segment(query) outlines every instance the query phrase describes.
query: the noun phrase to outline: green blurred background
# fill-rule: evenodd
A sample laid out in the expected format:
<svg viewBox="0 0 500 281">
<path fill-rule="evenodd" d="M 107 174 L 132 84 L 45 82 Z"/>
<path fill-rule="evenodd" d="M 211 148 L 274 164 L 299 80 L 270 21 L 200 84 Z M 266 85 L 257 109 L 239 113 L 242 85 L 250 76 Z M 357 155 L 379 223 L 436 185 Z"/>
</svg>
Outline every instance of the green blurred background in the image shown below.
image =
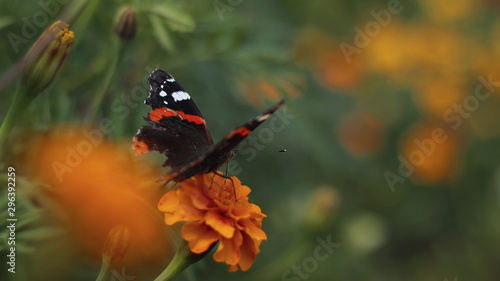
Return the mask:
<svg viewBox="0 0 500 281">
<path fill-rule="evenodd" d="M 47 26 L 61 17 L 75 33 L 75 43 L 67 60 L 54 83 L 32 103 L 18 123 L 18 127 L 45 130 L 56 124 L 86 120 L 92 112 L 93 101 L 115 53 L 113 26 L 116 14 L 123 5 L 131 3 L 137 10 L 138 27 L 135 38 L 127 43 L 97 120 L 110 117 L 116 126 L 109 136 L 113 139 L 128 142 L 142 125 L 149 108 L 142 103 L 150 87 L 143 83 L 153 69 L 160 68 L 171 73 L 191 95 L 202 112 L 215 140 L 219 140 L 233 128 L 252 118 L 281 98 L 287 101 L 274 120 L 262 124 L 241 147 L 263 149 L 286 149 L 288 153 L 243 152 L 230 163 L 230 175 L 236 175 L 252 189 L 250 201 L 259 205 L 268 218 L 264 219 L 263 230 L 269 235 L 249 272 L 228 273 L 225 265 L 215 263 L 210 256 L 190 267 L 181 280 L 500 280 L 500 148 L 500 67 L 500 3 L 494 0 L 308 1 L 221 0 L 211 1 L 42 1 L 1 1 L 0 6 L 0 70 L 4 75 L 21 58 Z M 0 118 L 4 118 L 16 88 L 14 81 L 0 95 Z M 99 268 L 74 264 L 79 280 L 93 280 Z M 323 259 L 315 256 L 315 249 L 329 238 L 337 247 Z M 2 280 L 18 280 L 2 270 Z M 118 110 L 128 100 L 128 112 Z M 31 36 L 27 31 L 31 23 L 36 29 Z"/>
</svg>

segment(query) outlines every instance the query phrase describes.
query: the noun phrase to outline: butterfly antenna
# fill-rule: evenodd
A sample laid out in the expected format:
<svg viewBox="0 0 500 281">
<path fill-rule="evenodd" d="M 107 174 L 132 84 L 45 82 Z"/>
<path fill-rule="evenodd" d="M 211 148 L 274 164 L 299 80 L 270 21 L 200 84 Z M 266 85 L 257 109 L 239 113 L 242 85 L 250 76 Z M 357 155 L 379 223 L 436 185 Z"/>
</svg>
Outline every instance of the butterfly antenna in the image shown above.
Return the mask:
<svg viewBox="0 0 500 281">
<path fill-rule="evenodd" d="M 237 151 L 242 150 L 246 150 L 262 152 L 286 152 L 286 149 L 276 150 L 261 150 L 253 148 L 235 148 L 233 149 Z"/>
</svg>

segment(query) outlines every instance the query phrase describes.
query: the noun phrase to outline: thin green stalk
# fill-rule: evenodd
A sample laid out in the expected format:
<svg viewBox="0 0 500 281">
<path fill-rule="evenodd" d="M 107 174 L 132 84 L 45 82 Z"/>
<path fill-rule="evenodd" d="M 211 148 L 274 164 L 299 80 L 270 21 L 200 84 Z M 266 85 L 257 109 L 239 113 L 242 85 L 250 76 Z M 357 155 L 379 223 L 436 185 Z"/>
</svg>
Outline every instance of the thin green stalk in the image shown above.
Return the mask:
<svg viewBox="0 0 500 281">
<path fill-rule="evenodd" d="M 10 133 L 14 126 L 23 108 L 26 108 L 31 101 L 30 99 L 26 98 L 26 89 L 19 83 L 16 90 L 13 101 L 2 124 L 0 128 L 0 146 L 3 154 L 4 150 L 4 146 L 5 142 L 8 138 Z M 36 94 L 31 96 L 36 97 Z"/>
<path fill-rule="evenodd" d="M 106 255 L 103 255 L 103 258 L 100 271 L 96 281 L 107 281 L 111 275 L 110 257 Z"/>
<path fill-rule="evenodd" d="M 172 280 L 179 274 L 192 264 L 199 261 L 201 259 L 213 249 L 217 243 L 213 243 L 206 251 L 200 254 L 195 254 L 191 252 L 189 248 L 189 244 L 184 240 L 182 240 L 178 247 L 178 248 L 174 257 L 166 268 L 154 281 L 167 281 Z"/>
<path fill-rule="evenodd" d="M 124 52 L 125 46 L 122 42 L 120 42 L 118 38 L 115 38 L 115 49 L 112 53 L 112 57 L 110 65 L 106 72 L 105 77 L 98 91 L 95 96 L 93 104 L 93 111 L 88 123 L 89 126 L 93 126 L 95 124 L 96 120 L 101 108 L 102 103 L 114 77 L 120 60 L 122 57 Z"/>
<path fill-rule="evenodd" d="M 81 31 L 88 27 L 89 23 L 90 22 L 102 1 L 98 0 L 90 0 L 88 1 L 82 1 L 74 4 L 74 9 L 80 14 L 76 14 L 76 20 L 74 19 L 74 15 L 75 11 L 71 11 L 72 20 L 74 20 L 73 29 L 74 33 L 78 35 L 81 34 Z"/>
<path fill-rule="evenodd" d="M 154 281 L 167 281 L 172 280 L 179 274 L 184 270 L 191 264 L 186 257 L 184 253 L 177 251 L 174 257 L 169 264 L 165 269 Z"/>
</svg>

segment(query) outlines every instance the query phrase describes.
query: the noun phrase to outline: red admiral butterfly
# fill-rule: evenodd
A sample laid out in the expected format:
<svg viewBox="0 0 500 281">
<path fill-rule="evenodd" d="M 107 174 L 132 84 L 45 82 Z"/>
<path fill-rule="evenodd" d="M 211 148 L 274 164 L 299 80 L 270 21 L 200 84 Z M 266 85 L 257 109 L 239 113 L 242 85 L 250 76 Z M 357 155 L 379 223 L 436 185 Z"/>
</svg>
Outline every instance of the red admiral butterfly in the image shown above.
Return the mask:
<svg viewBox="0 0 500 281">
<path fill-rule="evenodd" d="M 164 179 L 179 182 L 198 174 L 218 171 L 219 167 L 234 157 L 236 153 L 233 149 L 238 144 L 259 125 L 270 117 L 284 102 L 284 99 L 271 108 L 247 123 L 233 130 L 218 143 L 214 143 L 205 121 L 201 113 L 189 95 L 175 80 L 171 75 L 161 69 L 156 69 L 151 74 L 149 79 L 150 87 L 150 93 L 145 102 L 153 110 L 144 119 L 153 126 L 141 127 L 133 140 L 133 147 L 137 155 L 154 150 L 163 154 L 168 157 L 163 166 L 170 166 L 172 170 Z"/>
</svg>

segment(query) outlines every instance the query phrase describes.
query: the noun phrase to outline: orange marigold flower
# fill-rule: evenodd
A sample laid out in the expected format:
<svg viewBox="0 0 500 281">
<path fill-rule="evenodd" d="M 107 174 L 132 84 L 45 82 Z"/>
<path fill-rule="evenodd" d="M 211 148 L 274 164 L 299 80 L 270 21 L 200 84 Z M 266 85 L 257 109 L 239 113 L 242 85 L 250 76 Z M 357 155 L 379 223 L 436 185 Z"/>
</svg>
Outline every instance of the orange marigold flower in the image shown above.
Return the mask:
<svg viewBox="0 0 500 281">
<path fill-rule="evenodd" d="M 230 272 L 240 269 L 245 271 L 250 268 L 259 252 L 260 243 L 268 238 L 262 229 L 262 219 L 266 216 L 257 205 L 248 202 L 248 195 L 251 191 L 249 187 L 242 185 L 238 178 L 232 177 L 230 181 L 214 174 L 196 175 L 194 178 L 183 181 L 180 188 L 169 192 L 163 196 L 158 205 L 158 209 L 164 213 L 165 221 L 168 226 L 181 222 L 187 222 L 182 228 L 182 236 L 189 244 L 190 251 L 197 254 L 205 253 L 215 242 L 220 241 L 218 248 L 213 257 L 215 261 L 228 263 Z M 237 201 L 233 196 L 235 190 Z"/>
</svg>

